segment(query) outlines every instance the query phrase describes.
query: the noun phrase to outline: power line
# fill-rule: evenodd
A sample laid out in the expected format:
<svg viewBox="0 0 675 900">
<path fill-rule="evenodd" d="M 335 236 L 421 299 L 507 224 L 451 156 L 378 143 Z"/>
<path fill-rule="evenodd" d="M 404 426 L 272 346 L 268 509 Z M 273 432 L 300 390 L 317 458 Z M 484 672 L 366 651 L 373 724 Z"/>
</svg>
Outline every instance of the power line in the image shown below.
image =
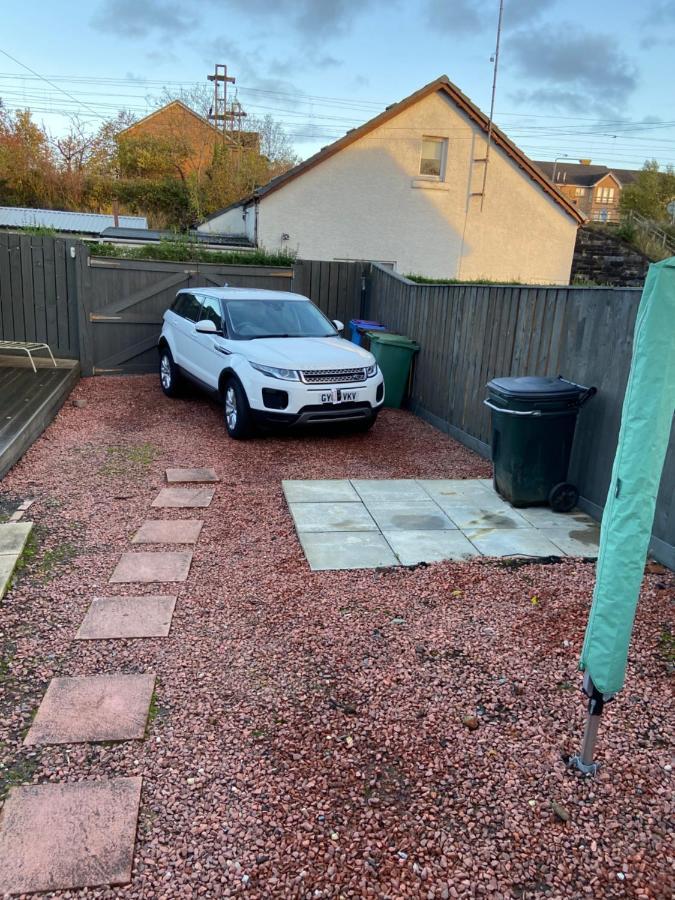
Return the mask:
<svg viewBox="0 0 675 900">
<path fill-rule="evenodd" d="M 0 48 L 0 52 L 5 56 L 18 65 L 30 72 L 36 77 L 49 84 L 54 88 L 70 98 L 76 102 L 86 106 L 89 106 L 82 101 L 78 101 L 72 94 L 57 85 L 14 57 L 6 51 Z"/>
</svg>

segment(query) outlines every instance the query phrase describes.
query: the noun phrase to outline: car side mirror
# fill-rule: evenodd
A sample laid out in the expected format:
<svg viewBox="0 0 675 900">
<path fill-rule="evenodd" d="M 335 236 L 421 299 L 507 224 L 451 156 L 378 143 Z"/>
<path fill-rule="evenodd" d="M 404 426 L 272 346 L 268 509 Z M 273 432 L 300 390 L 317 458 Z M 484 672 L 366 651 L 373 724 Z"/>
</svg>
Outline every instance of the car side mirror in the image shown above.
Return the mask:
<svg viewBox="0 0 675 900">
<path fill-rule="evenodd" d="M 207 334 L 218 334 L 219 330 L 214 322 L 210 320 L 201 320 L 195 324 L 195 330 L 200 333 Z"/>
<path fill-rule="evenodd" d="M 339 320 L 335 319 L 337 320 L 333 320 L 333 323 L 338 332 L 342 332 L 344 329 L 344 323 Z"/>
</svg>

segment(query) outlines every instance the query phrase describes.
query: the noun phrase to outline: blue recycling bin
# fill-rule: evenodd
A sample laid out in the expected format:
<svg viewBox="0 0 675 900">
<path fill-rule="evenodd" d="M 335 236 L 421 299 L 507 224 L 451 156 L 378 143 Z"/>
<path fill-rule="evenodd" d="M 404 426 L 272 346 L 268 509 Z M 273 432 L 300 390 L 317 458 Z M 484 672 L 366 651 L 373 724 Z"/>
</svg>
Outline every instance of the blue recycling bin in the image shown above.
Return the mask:
<svg viewBox="0 0 675 900">
<path fill-rule="evenodd" d="M 358 319 L 351 319 L 349 325 L 351 336 L 351 341 L 357 345 L 367 347 L 369 342 L 367 337 L 366 332 L 371 331 L 387 331 L 387 327 L 378 322 Z"/>
</svg>

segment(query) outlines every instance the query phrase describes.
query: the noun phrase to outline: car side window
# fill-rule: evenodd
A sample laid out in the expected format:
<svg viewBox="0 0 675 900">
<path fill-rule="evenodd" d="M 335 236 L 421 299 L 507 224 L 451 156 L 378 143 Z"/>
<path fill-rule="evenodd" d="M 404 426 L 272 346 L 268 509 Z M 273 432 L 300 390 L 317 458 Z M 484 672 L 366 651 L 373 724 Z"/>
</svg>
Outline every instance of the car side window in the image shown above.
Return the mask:
<svg viewBox="0 0 675 900">
<path fill-rule="evenodd" d="M 204 299 L 201 311 L 200 320 L 208 320 L 213 322 L 219 331 L 223 331 L 223 322 L 220 301 L 213 298 L 206 297 Z"/>
<path fill-rule="evenodd" d="M 190 321 L 194 322 L 199 321 L 201 309 L 201 299 L 192 294 L 186 293 L 182 295 L 184 301 L 179 311 L 177 310 L 178 314 Z"/>
</svg>

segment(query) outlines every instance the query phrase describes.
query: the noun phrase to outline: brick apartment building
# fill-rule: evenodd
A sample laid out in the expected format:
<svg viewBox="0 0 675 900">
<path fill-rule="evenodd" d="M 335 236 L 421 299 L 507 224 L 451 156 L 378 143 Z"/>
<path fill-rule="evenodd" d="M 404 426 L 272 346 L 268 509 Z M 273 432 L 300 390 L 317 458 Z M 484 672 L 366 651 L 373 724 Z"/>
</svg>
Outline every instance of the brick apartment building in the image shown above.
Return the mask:
<svg viewBox="0 0 675 900">
<path fill-rule="evenodd" d="M 577 163 L 570 163 L 563 161 L 534 161 L 536 165 L 546 176 L 590 221 L 616 223 L 620 218 L 620 199 L 623 188 L 634 181 L 640 170 L 632 170 L 612 168 L 602 165 L 593 165 L 591 160 L 581 160 Z"/>
</svg>

